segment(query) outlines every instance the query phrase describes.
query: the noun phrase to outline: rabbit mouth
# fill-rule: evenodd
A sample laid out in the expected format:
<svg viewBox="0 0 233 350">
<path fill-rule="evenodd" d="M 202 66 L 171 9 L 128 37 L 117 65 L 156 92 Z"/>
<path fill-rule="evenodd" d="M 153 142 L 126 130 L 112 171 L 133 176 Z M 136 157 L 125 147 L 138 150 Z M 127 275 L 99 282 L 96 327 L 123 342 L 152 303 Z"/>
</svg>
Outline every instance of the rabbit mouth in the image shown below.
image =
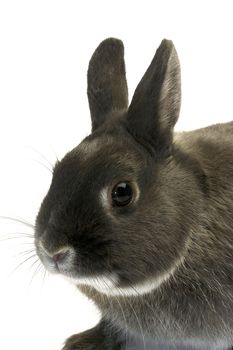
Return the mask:
<svg viewBox="0 0 233 350">
<path fill-rule="evenodd" d="M 121 275 L 115 271 L 111 272 L 104 271 L 99 273 L 96 271 L 81 272 L 78 268 L 77 263 L 75 265 L 76 253 L 73 247 L 69 246 L 65 246 L 56 251 L 50 252 L 44 247 L 41 241 L 37 240 L 36 242 L 36 251 L 42 263 L 49 272 L 61 275 L 73 284 L 78 286 L 85 285 L 89 286 L 101 293 L 111 296 L 137 296 L 150 293 L 157 289 L 172 277 L 179 266 L 182 265 L 184 258 L 183 256 L 177 259 L 171 268 L 167 271 L 158 276 L 148 278 L 142 281 L 128 284 L 122 283 Z"/>
<path fill-rule="evenodd" d="M 127 286 L 122 286 L 121 284 L 120 277 L 115 273 L 110 273 L 105 275 L 101 275 L 94 277 L 85 277 L 81 278 L 79 277 L 75 277 L 65 276 L 71 283 L 78 286 L 85 285 L 90 286 L 99 292 L 108 296 L 122 296 L 127 297 L 144 295 L 153 292 L 172 277 L 174 273 L 178 266 L 172 268 L 168 272 L 164 273 L 157 277 L 147 279 L 139 283 L 132 284 Z M 179 262 L 182 263 L 182 261 Z"/>
<path fill-rule="evenodd" d="M 116 274 L 112 274 L 104 275 L 105 274 L 97 275 L 84 275 L 77 272 L 77 266 L 75 269 L 74 262 L 76 254 L 74 249 L 70 246 L 64 247 L 60 249 L 52 254 L 47 251 L 43 246 L 40 241 L 36 243 L 36 250 L 39 257 L 42 263 L 49 272 L 54 274 L 60 274 L 66 279 L 72 283 L 76 285 L 89 285 L 97 290 L 102 293 L 109 294 L 111 290 L 115 289 L 118 283 L 118 278 Z"/>
<path fill-rule="evenodd" d="M 76 262 L 77 254 L 75 250 L 72 246 L 64 246 L 56 251 L 50 252 L 45 248 L 43 244 L 40 240 L 35 240 L 36 251 L 38 256 L 45 268 L 51 273 L 55 274 L 59 274 L 66 278 L 73 283 L 78 284 L 85 284 L 94 287 L 98 290 L 103 292 L 107 292 L 115 286 L 118 282 L 117 274 L 115 273 L 98 272 L 87 268 L 85 269 Z"/>
<path fill-rule="evenodd" d="M 122 296 L 124 297 L 139 296 L 147 294 L 152 293 L 156 290 L 163 284 L 169 281 L 174 275 L 177 270 L 183 263 L 184 257 L 179 258 L 173 266 L 167 271 L 158 276 L 148 278 L 140 282 L 131 283 L 127 285 L 123 285 L 121 279 L 120 275 L 114 272 L 97 275 L 93 276 L 83 277 L 78 276 L 77 274 L 72 276 L 69 274 L 63 274 L 71 283 L 80 286 L 84 285 L 89 286 L 93 288 L 99 292 L 108 296 Z"/>
</svg>

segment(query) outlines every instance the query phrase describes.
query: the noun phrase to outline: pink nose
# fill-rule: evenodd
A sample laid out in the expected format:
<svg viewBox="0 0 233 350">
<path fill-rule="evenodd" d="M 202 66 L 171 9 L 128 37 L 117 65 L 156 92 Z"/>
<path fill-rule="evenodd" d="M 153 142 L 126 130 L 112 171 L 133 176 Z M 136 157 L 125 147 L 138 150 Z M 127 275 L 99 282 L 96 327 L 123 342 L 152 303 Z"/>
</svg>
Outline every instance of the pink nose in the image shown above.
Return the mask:
<svg viewBox="0 0 233 350">
<path fill-rule="evenodd" d="M 53 255 L 53 260 L 56 264 L 59 260 L 63 259 L 61 258 L 64 257 L 65 254 L 63 253 L 60 253 Z"/>
<path fill-rule="evenodd" d="M 52 256 L 53 261 L 57 264 L 57 263 L 62 261 L 66 258 L 68 254 L 68 250 L 64 250 L 66 251 L 62 251 L 57 253 Z"/>
</svg>

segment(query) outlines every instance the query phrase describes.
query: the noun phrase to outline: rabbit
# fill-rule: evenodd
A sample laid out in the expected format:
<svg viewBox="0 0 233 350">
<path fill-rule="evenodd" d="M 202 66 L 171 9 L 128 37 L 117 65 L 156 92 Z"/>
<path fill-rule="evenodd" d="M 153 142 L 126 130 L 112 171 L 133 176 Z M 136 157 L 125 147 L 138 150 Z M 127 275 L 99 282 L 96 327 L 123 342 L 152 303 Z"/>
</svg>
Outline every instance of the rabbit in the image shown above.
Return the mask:
<svg viewBox="0 0 233 350">
<path fill-rule="evenodd" d="M 121 39 L 109 38 L 100 43 L 90 59 L 87 75 L 87 91 L 93 131 L 76 147 L 55 164 L 51 185 L 41 205 L 35 221 L 35 249 L 42 263 L 49 272 L 60 274 L 76 285 L 78 289 L 95 303 L 101 312 L 101 320 L 95 327 L 70 337 L 64 342 L 63 350 L 126 350 L 130 341 L 139 337 L 143 340 L 144 347 L 148 340 L 157 346 L 161 344 L 177 349 L 184 347 L 200 349 L 229 349 L 233 344 L 233 122 L 218 124 L 192 131 L 175 132 L 174 128 L 179 116 L 181 101 L 181 79 L 179 59 L 172 41 L 163 39 L 152 61 L 138 85 L 129 105 L 124 59 L 124 47 Z"/>
</svg>

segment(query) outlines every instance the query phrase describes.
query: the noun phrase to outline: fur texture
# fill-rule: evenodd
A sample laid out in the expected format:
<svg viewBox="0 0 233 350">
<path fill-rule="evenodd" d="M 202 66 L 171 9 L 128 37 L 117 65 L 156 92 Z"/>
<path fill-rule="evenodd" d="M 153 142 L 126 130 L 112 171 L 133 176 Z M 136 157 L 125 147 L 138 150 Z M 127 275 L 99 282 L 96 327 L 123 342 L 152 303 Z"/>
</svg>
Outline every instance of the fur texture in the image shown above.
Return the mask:
<svg viewBox="0 0 233 350">
<path fill-rule="evenodd" d="M 102 42 L 91 58 L 88 71 L 88 95 L 92 121 L 92 133 L 56 164 L 50 189 L 42 204 L 36 220 L 35 243 L 38 254 L 44 264 L 50 271 L 60 273 L 70 279 L 90 298 L 97 304 L 102 312 L 102 320 L 95 328 L 67 339 L 63 350 L 127 349 L 127 339 L 133 336 L 142 336 L 146 339 L 151 339 L 157 344 L 165 343 L 172 346 L 191 345 L 197 348 L 228 349 L 233 343 L 233 169 L 233 123 L 221 124 L 189 132 L 174 133 L 173 129 L 179 115 L 181 94 L 179 61 L 172 41 L 163 40 L 146 72 L 138 86 L 129 108 L 122 42 L 111 38 Z M 131 184 L 134 199 L 127 205 L 120 207 L 113 205 L 111 194 L 113 187 L 124 180 Z M 58 260 L 53 258 L 57 252 L 64 252 Z"/>
</svg>

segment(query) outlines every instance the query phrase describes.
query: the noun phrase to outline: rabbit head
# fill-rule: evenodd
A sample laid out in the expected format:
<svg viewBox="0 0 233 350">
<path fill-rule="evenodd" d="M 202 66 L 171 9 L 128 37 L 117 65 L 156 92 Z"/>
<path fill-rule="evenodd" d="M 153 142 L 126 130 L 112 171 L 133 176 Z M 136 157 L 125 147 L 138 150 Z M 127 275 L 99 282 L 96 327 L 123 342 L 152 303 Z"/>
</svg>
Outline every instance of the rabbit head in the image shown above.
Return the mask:
<svg viewBox="0 0 233 350">
<path fill-rule="evenodd" d="M 171 41 L 163 40 L 158 49 L 149 67 L 137 87 L 129 106 L 124 60 L 124 50 L 122 41 L 111 38 L 102 42 L 95 51 L 90 61 L 88 71 L 88 95 L 92 124 L 92 133 L 75 148 L 69 152 L 55 166 L 51 185 L 47 194 L 41 205 L 36 221 L 35 242 L 38 255 L 47 269 L 64 275 L 78 283 L 90 283 L 94 281 L 111 284 L 111 290 L 120 287 L 122 292 L 131 286 L 151 284 L 158 285 L 173 273 L 187 251 L 190 232 L 203 203 L 202 196 L 203 174 L 198 163 L 189 157 L 176 146 L 173 139 L 175 125 L 179 115 L 181 95 L 180 66 L 175 47 Z"/>
</svg>

